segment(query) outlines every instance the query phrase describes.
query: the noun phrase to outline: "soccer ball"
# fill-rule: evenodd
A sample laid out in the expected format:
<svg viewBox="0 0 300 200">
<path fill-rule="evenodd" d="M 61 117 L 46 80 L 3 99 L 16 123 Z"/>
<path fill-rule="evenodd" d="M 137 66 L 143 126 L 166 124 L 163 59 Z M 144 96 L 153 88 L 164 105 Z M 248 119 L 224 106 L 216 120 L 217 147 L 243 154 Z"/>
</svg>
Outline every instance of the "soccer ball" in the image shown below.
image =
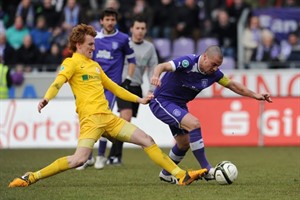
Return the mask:
<svg viewBox="0 0 300 200">
<path fill-rule="evenodd" d="M 216 165 L 216 166 L 214 175 L 216 180 L 219 184 L 224 185 L 232 184 L 236 179 L 238 175 L 238 171 L 237 168 L 232 162 L 228 161 L 223 161 Z"/>
</svg>

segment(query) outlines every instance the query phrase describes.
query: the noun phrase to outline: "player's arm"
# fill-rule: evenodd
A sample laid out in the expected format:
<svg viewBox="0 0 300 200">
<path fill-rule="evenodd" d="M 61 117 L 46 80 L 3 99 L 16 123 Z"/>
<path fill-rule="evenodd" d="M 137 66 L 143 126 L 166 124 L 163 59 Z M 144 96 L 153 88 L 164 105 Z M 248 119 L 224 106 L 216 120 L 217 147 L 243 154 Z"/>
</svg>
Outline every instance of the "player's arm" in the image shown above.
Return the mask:
<svg viewBox="0 0 300 200">
<path fill-rule="evenodd" d="M 175 71 L 175 70 L 172 64 L 170 63 L 172 62 L 166 62 L 159 64 L 155 67 L 153 71 L 153 75 L 151 79 L 151 84 L 155 86 L 160 86 L 161 82 L 160 81 L 160 74 L 161 76 L 162 72 L 169 71 Z"/>
<path fill-rule="evenodd" d="M 58 75 L 54 81 L 50 86 L 47 91 L 43 99 L 39 102 L 38 107 L 38 112 L 40 113 L 42 109 L 43 108 L 47 105 L 49 101 L 55 97 L 62 86 L 67 80 L 67 78 L 66 77 L 62 75 Z"/>
<path fill-rule="evenodd" d="M 128 101 L 136 103 L 147 104 L 153 97 L 153 95 L 148 95 L 145 97 L 141 98 L 134 94 L 128 91 L 114 82 L 102 71 L 101 76 L 103 86 L 110 91 L 115 95 L 120 98 L 126 101 Z"/>
<path fill-rule="evenodd" d="M 224 76 L 217 82 L 220 84 L 234 92 L 240 95 L 256 99 L 257 100 L 261 100 L 266 101 L 270 103 L 272 102 L 271 98 L 269 93 L 261 93 L 263 94 L 256 93 L 240 83 L 229 79 L 228 77 Z"/>
</svg>

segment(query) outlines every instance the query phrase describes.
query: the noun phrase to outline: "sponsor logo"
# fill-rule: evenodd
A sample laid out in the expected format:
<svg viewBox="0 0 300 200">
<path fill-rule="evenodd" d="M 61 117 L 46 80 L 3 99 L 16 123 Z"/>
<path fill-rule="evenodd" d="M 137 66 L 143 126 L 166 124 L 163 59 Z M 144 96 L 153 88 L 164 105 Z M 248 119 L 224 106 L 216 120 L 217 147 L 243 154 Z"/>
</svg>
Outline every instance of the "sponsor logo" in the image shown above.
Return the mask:
<svg viewBox="0 0 300 200">
<path fill-rule="evenodd" d="M 117 49 L 119 45 L 117 42 L 112 42 L 112 49 Z"/>
<path fill-rule="evenodd" d="M 173 115 L 177 117 L 181 115 L 181 111 L 178 109 L 174 109 L 172 113 L 173 113 Z"/>
<path fill-rule="evenodd" d="M 87 74 L 83 75 L 82 74 L 82 79 L 83 81 L 87 81 L 89 78 Z"/>
<path fill-rule="evenodd" d="M 189 65 L 189 61 L 187 60 L 183 60 L 182 62 L 182 66 L 185 68 L 187 68 Z"/>
<path fill-rule="evenodd" d="M 202 79 L 201 82 L 202 87 L 205 88 L 208 86 L 208 79 Z"/>
<path fill-rule="evenodd" d="M 96 75 L 97 76 L 84 74 L 83 76 L 82 74 L 82 80 L 85 81 L 92 79 L 95 79 L 100 80 L 100 76 Z"/>
<path fill-rule="evenodd" d="M 96 58 L 111 59 L 111 52 L 104 50 L 98 50 L 97 55 L 96 53 Z"/>
</svg>

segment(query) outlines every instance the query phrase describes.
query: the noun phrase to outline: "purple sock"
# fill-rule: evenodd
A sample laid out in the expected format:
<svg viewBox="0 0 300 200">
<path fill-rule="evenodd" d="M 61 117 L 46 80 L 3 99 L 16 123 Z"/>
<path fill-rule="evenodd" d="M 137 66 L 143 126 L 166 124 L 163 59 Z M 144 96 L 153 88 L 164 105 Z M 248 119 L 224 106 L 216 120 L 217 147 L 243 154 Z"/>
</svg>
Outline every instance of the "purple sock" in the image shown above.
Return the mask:
<svg viewBox="0 0 300 200">
<path fill-rule="evenodd" d="M 201 129 L 199 128 L 193 130 L 189 133 L 190 137 L 190 147 L 195 157 L 198 161 L 202 168 L 207 168 L 208 171 L 211 167 L 211 166 L 206 158 L 204 144 L 202 137 Z"/>
<path fill-rule="evenodd" d="M 169 157 L 173 160 L 175 164 L 177 164 L 183 159 L 185 155 L 188 150 L 189 149 L 185 150 L 182 150 L 178 148 L 177 144 L 175 144 L 172 149 L 171 149 L 169 153 Z M 165 175 L 170 175 L 169 171 L 168 173 L 164 168 L 162 171 L 162 173 Z"/>
<path fill-rule="evenodd" d="M 107 144 L 107 140 L 108 139 L 104 138 L 101 137 L 99 141 L 98 154 L 98 156 L 105 156 L 105 153 Z"/>
</svg>

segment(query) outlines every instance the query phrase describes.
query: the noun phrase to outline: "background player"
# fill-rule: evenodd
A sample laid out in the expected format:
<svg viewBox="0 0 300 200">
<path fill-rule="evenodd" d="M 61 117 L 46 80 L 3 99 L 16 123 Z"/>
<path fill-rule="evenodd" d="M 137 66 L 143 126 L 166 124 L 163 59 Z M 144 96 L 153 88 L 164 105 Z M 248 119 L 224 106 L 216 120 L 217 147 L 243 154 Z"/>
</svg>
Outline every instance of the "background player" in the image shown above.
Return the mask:
<svg viewBox="0 0 300 200">
<path fill-rule="evenodd" d="M 149 80 L 149 82 L 152 75 L 154 67 L 158 64 L 158 59 L 156 51 L 154 45 L 148 41 L 144 40 L 147 30 L 147 23 L 145 19 L 141 16 L 136 16 L 132 21 L 130 30 L 132 34 L 130 44 L 133 48 L 135 53 L 136 63 L 135 71 L 132 77 L 132 81 L 127 89 L 134 94 L 135 94 L 141 98 L 143 94 L 141 84 L 142 86 L 144 72 L 147 71 Z M 117 98 L 118 111 L 120 112 L 120 117 L 130 122 L 132 117 L 136 117 L 138 112 L 139 104 L 130 102 Z M 115 141 L 112 145 L 108 159 L 108 164 L 121 164 L 122 158 L 122 154 L 123 142 L 119 141 Z M 126 79 L 127 75 L 127 70 L 128 65 L 125 66 L 123 73 L 123 79 Z M 153 88 L 150 87 L 148 93 L 153 92 Z"/>
<path fill-rule="evenodd" d="M 219 66 L 222 64 L 223 58 L 222 52 L 218 46 L 211 46 L 206 49 L 203 55 L 194 55 L 194 54 L 183 56 L 156 66 L 151 81 L 153 85 L 158 86 L 154 92 L 154 97 L 149 104 L 151 110 L 156 117 L 165 123 L 169 125 L 171 131 L 176 141 L 176 143 L 170 151 L 169 156 L 177 165 L 184 157 L 190 147 L 195 157 L 201 166 L 208 169 L 209 173 L 205 176 L 206 180 L 214 180 L 214 170 L 206 158 L 204 144 L 199 120 L 188 111 L 187 103 L 192 100 L 204 89 L 216 82 L 225 87 L 240 95 L 264 101 L 271 102 L 270 94 L 258 94 L 250 90 L 241 84 L 228 78 L 220 71 Z M 170 175 L 166 170 L 162 170 L 159 175 L 160 179 L 167 182 L 173 183 L 175 178 Z M 160 74 L 165 71 L 167 72 L 160 81 Z"/>
</svg>

